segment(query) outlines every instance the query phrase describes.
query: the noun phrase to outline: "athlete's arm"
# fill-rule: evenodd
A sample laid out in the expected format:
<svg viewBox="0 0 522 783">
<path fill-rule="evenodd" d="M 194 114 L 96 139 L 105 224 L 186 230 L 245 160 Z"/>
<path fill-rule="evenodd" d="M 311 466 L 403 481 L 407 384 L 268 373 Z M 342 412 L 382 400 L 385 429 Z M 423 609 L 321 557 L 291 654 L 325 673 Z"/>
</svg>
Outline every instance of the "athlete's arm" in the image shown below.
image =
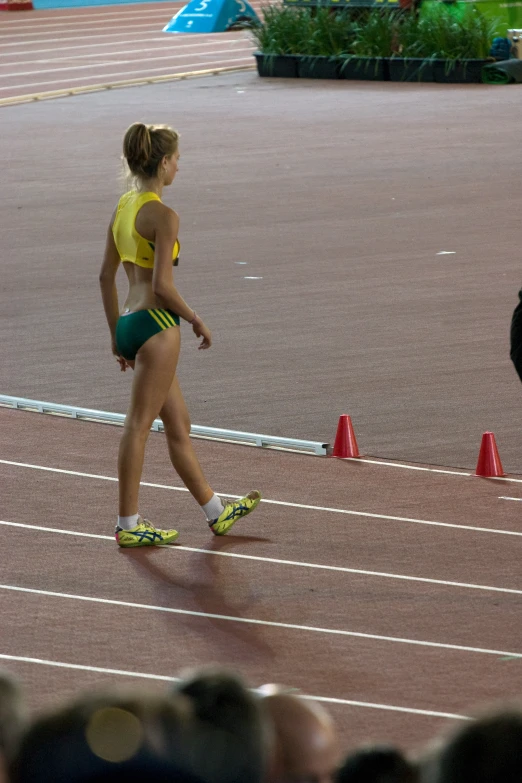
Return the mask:
<svg viewBox="0 0 522 783">
<path fill-rule="evenodd" d="M 106 317 L 113 341 L 115 337 L 116 326 L 119 316 L 119 312 L 118 297 L 116 285 L 116 275 L 120 262 L 120 257 L 115 244 L 112 229 L 112 219 L 107 232 L 105 250 L 103 260 L 99 276 L 99 280 L 103 305 Z"/>
<path fill-rule="evenodd" d="M 152 281 L 153 292 L 161 301 L 165 307 L 172 310 L 185 320 L 189 322 L 193 321 L 196 312 L 189 307 L 174 285 L 172 269 L 172 258 L 173 248 L 178 236 L 179 224 L 179 217 L 174 211 L 162 205 L 162 209 L 158 211 L 158 217 L 154 229 L 155 257 Z M 199 348 L 208 348 L 211 344 L 211 335 L 210 331 L 198 316 L 192 325 L 196 336 L 203 338 Z"/>
</svg>

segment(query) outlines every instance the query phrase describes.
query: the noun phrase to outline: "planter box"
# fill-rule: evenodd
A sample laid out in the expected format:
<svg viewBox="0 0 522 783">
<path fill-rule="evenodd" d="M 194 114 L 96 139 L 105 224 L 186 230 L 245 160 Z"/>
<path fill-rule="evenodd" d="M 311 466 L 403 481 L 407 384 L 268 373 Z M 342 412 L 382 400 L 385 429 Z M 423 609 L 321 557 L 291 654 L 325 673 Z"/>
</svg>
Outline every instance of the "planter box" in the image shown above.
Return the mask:
<svg viewBox="0 0 522 783">
<path fill-rule="evenodd" d="M 393 58 L 389 59 L 383 58 L 353 57 L 345 59 L 332 57 L 297 55 L 271 55 L 254 52 L 260 77 L 358 80 L 454 83 L 482 83 L 482 68 L 492 60 L 476 60 L 454 61 Z"/>
<path fill-rule="evenodd" d="M 391 58 L 389 61 L 389 75 L 390 81 L 425 82 L 435 82 L 434 66 L 432 61 L 419 58 Z"/>
<path fill-rule="evenodd" d="M 442 60 L 433 60 L 434 77 L 434 81 L 438 83 L 482 83 L 482 79 L 481 75 L 483 66 L 493 61 L 490 60 L 467 60 L 454 62 Z"/>
<path fill-rule="evenodd" d="M 388 59 L 383 58 L 357 57 L 352 57 L 341 61 L 340 60 L 339 79 L 382 81 L 389 81 Z"/>
<path fill-rule="evenodd" d="M 273 55 L 263 54 L 255 51 L 254 55 L 256 59 L 257 67 L 259 76 L 264 77 L 296 78 L 298 75 L 298 57 L 294 55 Z"/>
<path fill-rule="evenodd" d="M 297 66 L 299 78 L 324 79 L 339 79 L 339 74 L 341 61 L 337 58 L 333 57 L 317 56 L 303 56 L 299 58 Z"/>
</svg>

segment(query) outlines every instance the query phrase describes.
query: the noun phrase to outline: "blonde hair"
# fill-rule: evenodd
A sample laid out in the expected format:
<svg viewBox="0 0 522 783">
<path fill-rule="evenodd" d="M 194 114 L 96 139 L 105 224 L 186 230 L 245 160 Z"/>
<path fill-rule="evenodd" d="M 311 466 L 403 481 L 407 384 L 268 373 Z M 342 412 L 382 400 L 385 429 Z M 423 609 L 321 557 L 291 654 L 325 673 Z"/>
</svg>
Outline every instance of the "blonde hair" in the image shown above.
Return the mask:
<svg viewBox="0 0 522 783">
<path fill-rule="evenodd" d="M 170 157 L 178 151 L 179 133 L 166 125 L 146 125 L 142 123 L 134 123 L 126 131 L 123 142 L 123 155 L 128 167 L 131 176 L 138 179 L 156 177 L 158 172 L 158 167 L 164 156 Z"/>
</svg>

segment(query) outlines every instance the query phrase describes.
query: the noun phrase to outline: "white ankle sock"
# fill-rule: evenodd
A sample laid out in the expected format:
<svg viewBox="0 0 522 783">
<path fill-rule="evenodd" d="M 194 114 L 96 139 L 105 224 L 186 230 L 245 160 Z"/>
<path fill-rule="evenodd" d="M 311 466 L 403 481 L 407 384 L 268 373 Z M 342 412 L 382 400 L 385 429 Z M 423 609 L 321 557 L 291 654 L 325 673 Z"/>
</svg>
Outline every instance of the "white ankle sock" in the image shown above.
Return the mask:
<svg viewBox="0 0 522 783">
<path fill-rule="evenodd" d="M 216 519 L 220 516 L 224 509 L 224 505 L 222 501 L 217 494 L 214 494 L 210 500 L 205 504 L 201 506 L 202 509 L 206 516 L 207 521 L 211 521 Z"/>
<path fill-rule="evenodd" d="M 139 517 L 138 513 L 130 516 L 118 516 L 118 521 L 117 523 L 119 527 L 125 530 L 130 530 L 137 526 Z"/>
</svg>

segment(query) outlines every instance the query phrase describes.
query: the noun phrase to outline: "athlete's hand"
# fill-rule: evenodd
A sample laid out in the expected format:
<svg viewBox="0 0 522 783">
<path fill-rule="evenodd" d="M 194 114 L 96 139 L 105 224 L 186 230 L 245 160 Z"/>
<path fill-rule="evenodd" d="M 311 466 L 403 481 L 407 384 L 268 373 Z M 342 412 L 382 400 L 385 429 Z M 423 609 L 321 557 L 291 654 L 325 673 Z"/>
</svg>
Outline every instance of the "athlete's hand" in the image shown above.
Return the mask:
<svg viewBox="0 0 522 783">
<path fill-rule="evenodd" d="M 212 342 L 211 332 L 201 319 L 198 316 L 196 321 L 193 325 L 193 331 L 197 338 L 201 337 L 202 341 L 198 347 L 198 350 L 207 349 L 211 346 Z"/>
<path fill-rule="evenodd" d="M 111 349 L 113 354 L 116 358 L 122 372 L 125 372 L 128 366 L 130 366 L 127 361 L 124 357 L 120 355 L 116 345 L 116 342 L 114 338 L 112 338 L 111 343 Z"/>
</svg>

